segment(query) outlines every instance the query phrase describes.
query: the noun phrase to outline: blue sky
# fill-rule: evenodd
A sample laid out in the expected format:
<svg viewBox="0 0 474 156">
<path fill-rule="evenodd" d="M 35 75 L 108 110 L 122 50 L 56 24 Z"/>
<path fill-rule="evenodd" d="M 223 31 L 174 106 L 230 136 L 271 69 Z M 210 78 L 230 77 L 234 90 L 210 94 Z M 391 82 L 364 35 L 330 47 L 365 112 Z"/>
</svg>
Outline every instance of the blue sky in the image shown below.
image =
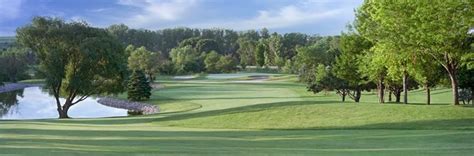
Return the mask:
<svg viewBox="0 0 474 156">
<path fill-rule="evenodd" d="M 57 16 L 69 21 L 76 20 L 86 20 L 91 26 L 106 27 L 112 24 L 123 23 L 132 28 L 143 28 L 156 30 L 166 28 L 182 27 L 203 28 L 228 28 L 236 30 L 259 29 L 265 27 L 272 31 L 283 33 L 290 32 L 299 32 L 311 34 L 330 35 L 335 35 L 344 30 L 346 25 L 354 20 L 354 9 L 361 4 L 363 0 L 0 0 L 0 36 L 13 36 L 17 27 L 27 24 L 35 16 Z"/>
</svg>

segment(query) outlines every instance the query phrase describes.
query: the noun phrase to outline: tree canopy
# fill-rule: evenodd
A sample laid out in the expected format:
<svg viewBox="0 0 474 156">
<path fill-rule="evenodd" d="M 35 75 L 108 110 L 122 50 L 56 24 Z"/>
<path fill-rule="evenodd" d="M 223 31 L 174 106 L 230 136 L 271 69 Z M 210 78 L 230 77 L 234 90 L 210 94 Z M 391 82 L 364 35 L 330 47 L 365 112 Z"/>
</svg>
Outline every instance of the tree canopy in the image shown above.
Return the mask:
<svg viewBox="0 0 474 156">
<path fill-rule="evenodd" d="M 82 101 L 91 95 L 119 93 L 124 90 L 124 80 L 126 76 L 126 57 L 124 54 L 124 49 L 118 40 L 104 29 L 94 28 L 82 22 L 73 22 L 67 23 L 60 19 L 44 17 L 35 17 L 31 23 L 17 30 L 17 39 L 23 45 L 30 48 L 37 54 L 39 61 L 39 70 L 45 73 L 45 86 L 55 97 L 60 118 L 68 118 L 68 111 L 70 107 Z M 59 97 L 65 97 L 65 102 L 61 104 Z"/>
</svg>

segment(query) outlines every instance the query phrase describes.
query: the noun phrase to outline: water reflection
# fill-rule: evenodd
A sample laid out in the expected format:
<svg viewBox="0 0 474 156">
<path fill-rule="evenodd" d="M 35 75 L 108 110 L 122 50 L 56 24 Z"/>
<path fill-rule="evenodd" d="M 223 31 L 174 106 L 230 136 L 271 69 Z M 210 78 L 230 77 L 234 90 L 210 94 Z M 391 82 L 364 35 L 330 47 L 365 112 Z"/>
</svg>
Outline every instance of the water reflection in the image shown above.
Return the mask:
<svg viewBox="0 0 474 156">
<path fill-rule="evenodd" d="M 6 114 L 10 111 L 14 111 L 18 102 L 17 96 L 21 98 L 23 98 L 23 90 L 17 90 L 9 92 L 1 93 L 0 94 L 0 116 L 4 116 Z"/>
<path fill-rule="evenodd" d="M 58 117 L 57 109 L 54 97 L 53 97 L 39 87 L 30 87 L 22 90 L 18 90 L 4 93 L 0 93 L 0 119 L 33 119 L 56 118 Z M 89 98 L 73 106 L 69 111 L 69 116 L 73 118 L 91 118 L 100 117 L 123 116 L 127 116 L 127 110 L 114 108 L 105 106 L 97 103 L 95 98 Z M 61 99 L 61 102 L 64 102 L 64 99 Z"/>
</svg>

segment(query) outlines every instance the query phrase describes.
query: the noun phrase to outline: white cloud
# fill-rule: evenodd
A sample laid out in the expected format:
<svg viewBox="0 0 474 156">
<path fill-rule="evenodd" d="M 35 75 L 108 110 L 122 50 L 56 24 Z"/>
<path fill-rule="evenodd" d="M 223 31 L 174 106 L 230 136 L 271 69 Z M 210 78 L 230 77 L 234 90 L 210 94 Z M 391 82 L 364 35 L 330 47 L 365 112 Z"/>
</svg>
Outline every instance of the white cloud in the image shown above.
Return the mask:
<svg viewBox="0 0 474 156">
<path fill-rule="evenodd" d="M 110 8 L 99 8 L 97 9 L 92 9 L 88 10 L 89 12 L 96 13 L 104 12 L 105 11 L 110 10 Z"/>
<path fill-rule="evenodd" d="M 197 4 L 197 0 L 138 0 L 140 1 L 134 0 L 119 0 L 118 4 L 137 8 L 140 10 L 126 19 L 126 23 L 128 23 L 133 26 L 140 27 L 146 27 L 147 25 L 151 25 L 158 22 L 165 21 L 175 21 L 181 19 L 188 13 L 189 13 L 191 8 Z"/>
<path fill-rule="evenodd" d="M 0 22 L 4 21 L 2 20 L 7 20 L 14 19 L 20 16 L 21 6 L 23 2 L 23 0 L 0 0 Z"/>
<path fill-rule="evenodd" d="M 194 24 L 193 27 L 220 27 L 236 29 L 238 30 L 255 29 L 266 27 L 267 28 L 283 28 L 311 23 L 313 24 L 321 21 L 325 19 L 334 18 L 343 14 L 347 12 L 352 13 L 352 8 L 346 8 L 342 6 L 329 9 L 326 8 L 327 3 L 331 3 L 331 1 L 303 1 L 293 5 L 288 5 L 273 9 L 263 10 L 258 11 L 257 15 L 251 18 L 247 19 L 237 19 L 229 22 L 229 18 L 221 21 L 210 22 L 199 24 Z"/>
</svg>

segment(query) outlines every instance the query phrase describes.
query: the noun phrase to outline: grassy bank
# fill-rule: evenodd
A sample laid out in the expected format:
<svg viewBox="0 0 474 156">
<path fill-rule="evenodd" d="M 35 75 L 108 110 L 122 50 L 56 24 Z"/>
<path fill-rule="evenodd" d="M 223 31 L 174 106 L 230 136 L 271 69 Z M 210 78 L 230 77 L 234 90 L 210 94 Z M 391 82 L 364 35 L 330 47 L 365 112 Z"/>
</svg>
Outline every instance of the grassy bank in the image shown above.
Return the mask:
<svg viewBox="0 0 474 156">
<path fill-rule="evenodd" d="M 294 76 L 278 75 L 263 83 L 242 82 L 245 78 L 237 79 L 220 80 L 202 78 L 190 80 L 174 80 L 170 77 L 159 79 L 159 84 L 165 88 L 154 90 L 152 98 L 148 103 L 159 105 L 164 113 L 154 115 L 134 117 L 94 119 L 50 120 L 0 121 L 0 154 L 75 155 L 79 154 L 98 155 L 167 154 L 176 155 L 186 154 L 199 155 L 295 155 L 300 154 L 347 155 L 471 155 L 474 151 L 474 108 L 453 106 L 448 104 L 451 100 L 449 89 L 433 90 L 432 100 L 434 104 L 430 106 L 424 105 L 424 91 L 410 91 L 410 105 L 392 103 L 378 104 L 374 93 L 364 93 L 361 103 L 341 102 L 339 97 L 333 93 L 325 93 L 314 95 L 305 91 L 304 86 L 295 82 Z"/>
</svg>

